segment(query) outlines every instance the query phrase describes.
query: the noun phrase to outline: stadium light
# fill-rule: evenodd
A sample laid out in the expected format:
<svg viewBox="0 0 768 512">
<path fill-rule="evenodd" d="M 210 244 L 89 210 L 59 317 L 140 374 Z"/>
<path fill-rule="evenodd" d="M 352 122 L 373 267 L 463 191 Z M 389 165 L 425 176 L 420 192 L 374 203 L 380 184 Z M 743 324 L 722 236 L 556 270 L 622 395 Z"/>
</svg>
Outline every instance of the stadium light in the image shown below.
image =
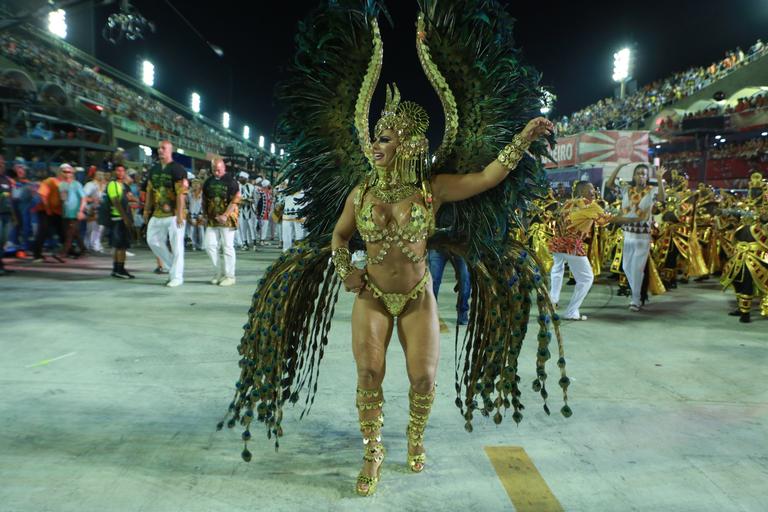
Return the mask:
<svg viewBox="0 0 768 512">
<path fill-rule="evenodd" d="M 67 35 L 66 12 L 62 9 L 57 9 L 48 13 L 48 28 L 51 33 L 60 38 L 65 39 Z"/>
<path fill-rule="evenodd" d="M 620 99 L 624 99 L 625 86 L 629 73 L 631 53 L 630 48 L 624 48 L 614 54 L 614 59 L 613 80 L 620 83 Z"/>
<path fill-rule="evenodd" d="M 541 88 L 541 93 L 542 93 L 540 101 L 541 102 L 540 113 L 543 115 L 550 113 L 555 102 L 557 97 L 552 93 L 545 88 Z"/>
<path fill-rule="evenodd" d="M 271 143 L 270 148 L 270 150 L 271 154 L 275 154 L 276 148 L 274 143 Z"/>
<path fill-rule="evenodd" d="M 227 112 L 223 112 L 222 117 L 222 124 L 225 129 L 229 129 L 230 125 L 230 114 Z"/>
<path fill-rule="evenodd" d="M 248 125 L 245 125 L 243 128 L 243 138 L 248 139 L 250 138 L 250 129 Z"/>
<path fill-rule="evenodd" d="M 147 60 L 142 61 L 142 82 L 146 85 L 150 87 L 154 86 L 155 76 L 155 68 L 153 64 Z"/>
<path fill-rule="evenodd" d="M 263 149 L 265 146 L 265 138 L 262 134 L 260 137 L 259 135 L 259 139 L 258 143 L 259 147 Z"/>
<path fill-rule="evenodd" d="M 629 76 L 629 68 L 631 52 L 627 47 L 614 54 L 614 65 L 613 80 L 619 82 L 626 80 Z"/>
<path fill-rule="evenodd" d="M 761 131 L 761 136 L 764 136 L 762 137 L 768 136 L 768 132 L 766 131 L 762 132 Z"/>
<path fill-rule="evenodd" d="M 200 113 L 201 98 L 199 94 L 195 92 L 194 91 L 191 95 L 191 109 L 196 113 Z"/>
</svg>

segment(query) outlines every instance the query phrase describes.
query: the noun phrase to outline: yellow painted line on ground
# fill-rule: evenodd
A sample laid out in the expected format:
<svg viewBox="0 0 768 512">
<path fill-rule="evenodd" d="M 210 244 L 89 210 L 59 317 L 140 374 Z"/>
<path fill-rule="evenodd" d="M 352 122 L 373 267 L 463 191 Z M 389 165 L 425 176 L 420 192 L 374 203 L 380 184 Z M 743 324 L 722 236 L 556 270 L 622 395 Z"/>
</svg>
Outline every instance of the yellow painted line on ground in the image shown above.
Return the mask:
<svg viewBox="0 0 768 512">
<path fill-rule="evenodd" d="M 72 352 L 53 358 L 49 359 L 45 359 L 33 364 L 25 366 L 25 368 L 31 368 L 43 366 L 47 365 L 52 362 L 60 360 L 65 358 L 70 357 L 76 354 L 76 352 Z"/>
<path fill-rule="evenodd" d="M 484 449 L 517 512 L 560 512 L 564 510 L 523 448 L 514 446 L 486 446 Z"/>
</svg>

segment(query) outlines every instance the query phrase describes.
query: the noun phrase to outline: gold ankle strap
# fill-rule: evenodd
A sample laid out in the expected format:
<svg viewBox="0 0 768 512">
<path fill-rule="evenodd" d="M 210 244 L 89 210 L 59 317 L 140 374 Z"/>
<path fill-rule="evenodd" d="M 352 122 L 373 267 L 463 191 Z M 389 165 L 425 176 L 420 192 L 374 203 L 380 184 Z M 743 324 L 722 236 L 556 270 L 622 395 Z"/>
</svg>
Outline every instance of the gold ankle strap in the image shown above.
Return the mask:
<svg viewBox="0 0 768 512">
<path fill-rule="evenodd" d="M 383 445 L 379 444 L 371 445 L 366 448 L 363 456 L 363 460 L 377 463 L 383 461 L 385 455 L 385 451 Z"/>
<path fill-rule="evenodd" d="M 751 309 L 752 305 L 752 296 L 744 294 L 736 294 L 737 298 L 738 308 L 741 313 L 749 313 Z"/>
</svg>

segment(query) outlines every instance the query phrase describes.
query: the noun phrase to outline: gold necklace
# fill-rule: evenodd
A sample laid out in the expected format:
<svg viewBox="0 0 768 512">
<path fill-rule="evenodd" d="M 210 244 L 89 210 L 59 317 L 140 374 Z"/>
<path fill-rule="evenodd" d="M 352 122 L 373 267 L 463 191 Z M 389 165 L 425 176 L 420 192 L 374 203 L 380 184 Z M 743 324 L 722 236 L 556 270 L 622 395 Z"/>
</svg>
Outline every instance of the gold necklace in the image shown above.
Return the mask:
<svg viewBox="0 0 768 512">
<path fill-rule="evenodd" d="M 389 187 L 382 187 L 379 183 L 370 188 L 370 192 L 378 199 L 386 203 L 391 204 L 396 203 L 415 194 L 418 190 L 414 185 L 404 184 L 399 184 Z"/>
</svg>

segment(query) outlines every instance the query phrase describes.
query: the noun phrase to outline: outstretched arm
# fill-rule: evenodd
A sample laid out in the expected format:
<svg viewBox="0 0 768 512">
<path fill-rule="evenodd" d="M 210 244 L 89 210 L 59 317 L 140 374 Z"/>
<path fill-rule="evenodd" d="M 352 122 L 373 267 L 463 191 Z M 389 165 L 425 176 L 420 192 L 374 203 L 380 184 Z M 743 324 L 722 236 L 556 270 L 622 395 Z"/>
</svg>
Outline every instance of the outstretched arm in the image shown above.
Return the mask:
<svg viewBox="0 0 768 512">
<path fill-rule="evenodd" d="M 658 182 L 658 188 L 657 201 L 662 204 L 665 203 L 666 198 L 666 194 L 664 176 L 667 170 L 664 166 L 660 166 L 658 170 L 658 174 L 657 178 Z"/>
<path fill-rule="evenodd" d="M 530 121 L 520 134 L 516 135 L 512 143 L 503 150 L 497 159 L 492 162 L 481 172 L 460 175 L 454 174 L 442 174 L 434 177 L 431 182 L 434 197 L 438 205 L 447 202 L 460 201 L 479 194 L 496 186 L 503 181 L 506 177 L 516 166 L 522 156 L 533 141 L 554 132 L 554 126 L 547 118 L 539 117 Z"/>
</svg>

